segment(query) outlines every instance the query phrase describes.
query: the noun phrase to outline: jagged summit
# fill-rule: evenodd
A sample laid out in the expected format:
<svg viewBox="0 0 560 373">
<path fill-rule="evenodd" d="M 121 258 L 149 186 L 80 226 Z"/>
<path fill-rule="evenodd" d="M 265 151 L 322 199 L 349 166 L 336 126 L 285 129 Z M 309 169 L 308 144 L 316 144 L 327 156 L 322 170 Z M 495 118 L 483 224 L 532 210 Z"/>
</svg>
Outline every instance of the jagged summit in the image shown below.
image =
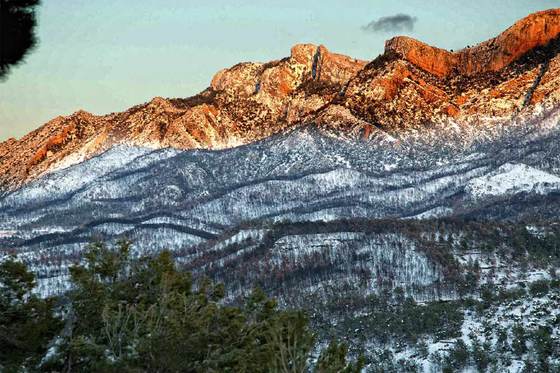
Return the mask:
<svg viewBox="0 0 560 373">
<path fill-rule="evenodd" d="M 408 61 L 425 70 L 440 77 L 444 77 L 453 74 L 474 75 L 482 73 L 499 71 L 535 48 L 544 46 L 558 38 L 560 31 L 560 9 L 553 9 L 532 14 L 519 21 L 498 36 L 475 46 L 466 48 L 456 52 L 452 52 L 431 46 L 409 37 L 399 36 L 387 41 L 385 49 L 386 53 L 395 52 Z"/>
<path fill-rule="evenodd" d="M 241 63 L 232 67 L 221 70 L 214 76 L 211 82 L 211 88 L 215 91 L 233 93 L 245 97 L 253 95 L 270 96 L 280 98 L 286 97 L 292 93 L 303 83 L 307 81 L 324 82 L 328 84 L 344 84 L 361 69 L 365 66 L 367 62 L 331 52 L 323 45 L 303 44 L 297 44 L 291 48 L 290 57 L 282 60 L 265 63 Z"/>
<path fill-rule="evenodd" d="M 156 148 L 169 147 L 181 149 L 221 149 L 249 143 L 304 125 L 313 125 L 340 136 L 383 142 L 389 146 L 399 146 L 401 138 L 424 136 L 425 128 L 436 125 L 446 131 L 459 130 L 469 134 L 461 137 L 464 144 L 475 140 L 482 127 L 487 132 L 496 126 L 516 121 L 525 121 L 557 108 L 560 97 L 560 40 L 560 8 L 533 14 L 523 19 L 495 38 L 471 48 L 454 53 L 436 48 L 407 37 L 397 37 L 387 42 L 386 53 L 373 61 L 369 62 L 330 52 L 324 45 L 300 44 L 293 46 L 288 57 L 266 63 L 245 62 L 219 71 L 212 79 L 209 87 L 198 95 L 184 99 L 168 99 L 157 97 L 147 103 L 135 106 L 124 112 L 98 116 L 80 111 L 66 117 L 58 117 L 18 140 L 10 139 L 0 144 L 0 190 L 11 190 L 47 172 L 85 160 L 117 144 L 123 144 Z"/>
</svg>

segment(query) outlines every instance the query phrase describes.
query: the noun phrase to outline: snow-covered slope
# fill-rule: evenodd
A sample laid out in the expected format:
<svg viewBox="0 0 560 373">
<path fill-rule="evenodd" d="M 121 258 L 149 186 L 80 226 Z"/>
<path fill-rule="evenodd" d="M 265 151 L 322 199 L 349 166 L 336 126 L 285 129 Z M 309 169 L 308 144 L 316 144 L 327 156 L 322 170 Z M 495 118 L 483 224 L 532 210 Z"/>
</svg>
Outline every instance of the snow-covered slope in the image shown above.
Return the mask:
<svg viewBox="0 0 560 373">
<path fill-rule="evenodd" d="M 514 164 L 506 163 L 494 171 L 482 177 L 476 178 L 469 181 L 466 187 L 466 191 L 476 198 L 499 196 L 505 196 L 523 192 L 541 194 L 546 194 L 552 191 L 560 190 L 560 179 L 559 177 L 523 164 Z"/>
<path fill-rule="evenodd" d="M 27 262 L 38 275 L 39 291 L 43 296 L 68 289 L 68 267 L 79 260 L 87 244 L 96 238 L 111 242 L 124 237 L 134 241 L 134 254 L 172 250 L 178 263 L 196 275 L 207 275 L 228 285 L 227 300 L 235 302 L 257 284 L 279 299 L 281 305 L 307 308 L 315 323 L 339 328 L 339 334 L 379 347 L 375 337 L 366 326 L 372 314 L 370 298 L 376 294 L 399 289 L 420 303 L 456 302 L 467 270 L 477 261 L 482 275 L 479 282 L 499 283 L 505 290 L 522 280 L 519 258 L 532 245 L 520 246 L 532 231 L 544 235 L 555 225 L 530 227 L 511 222 L 557 219 L 560 212 L 560 133 L 557 114 L 536 123 L 518 124 L 499 136 L 465 146 L 457 133 L 449 134 L 436 127 L 406 142 L 369 141 L 352 139 L 312 127 L 303 127 L 256 143 L 220 151 L 193 150 L 186 151 L 117 147 L 89 160 L 46 175 L 0 199 L 0 246 L 2 255 L 14 253 Z M 394 357 L 435 367 L 430 358 L 419 358 L 416 349 L 392 343 Z M 424 335 L 432 353 L 446 353 L 457 342 Z M 480 329 L 465 308 L 462 326 Z M 547 238 L 534 247 L 548 249 L 557 241 Z M 506 317 L 517 310 L 498 310 Z M 547 273 L 542 265 L 533 272 Z M 518 361 L 506 367 L 523 366 Z"/>
<path fill-rule="evenodd" d="M 155 150 L 131 147 L 116 147 L 88 161 L 51 173 L 0 199 L 0 244 L 4 252 L 16 252 L 32 261 L 41 260 L 45 273 L 57 273 L 61 264 L 75 259 L 92 239 L 99 238 L 111 241 L 123 236 L 132 239 L 141 251 L 180 250 L 216 239 L 229 230 L 249 222 L 312 221 L 331 221 L 339 219 L 422 219 L 449 216 L 463 216 L 499 219 L 516 219 L 533 216 L 536 208 L 541 218 L 557 216 L 560 210 L 557 190 L 560 171 L 560 133 L 556 125 L 559 117 L 555 114 L 535 124 L 513 126 L 497 140 L 481 141 L 466 148 L 441 135 L 441 129 L 426 130 L 421 140 L 412 137 L 409 142 L 391 143 L 348 139 L 310 127 L 305 127 L 252 144 L 219 151 L 180 151 L 169 149 Z"/>
<path fill-rule="evenodd" d="M 2 201 L 3 205 L 9 204 L 11 206 L 24 206 L 26 202 L 35 201 L 53 201 L 62 198 L 69 193 L 77 191 L 89 185 L 96 180 L 112 172 L 126 167 L 126 165 L 136 160 L 135 166 L 142 164 L 148 165 L 147 159 L 138 159 L 142 156 L 144 156 L 154 151 L 146 148 L 127 146 L 116 146 L 99 156 L 94 157 L 87 161 L 87 172 L 84 172 L 84 168 L 80 166 L 76 166 L 62 167 L 55 172 L 49 174 L 37 181 L 31 183 L 21 190 L 5 197 Z M 157 153 L 159 157 L 151 160 L 163 159 L 167 156 L 170 156 L 178 152 L 174 150 L 165 150 Z"/>
</svg>

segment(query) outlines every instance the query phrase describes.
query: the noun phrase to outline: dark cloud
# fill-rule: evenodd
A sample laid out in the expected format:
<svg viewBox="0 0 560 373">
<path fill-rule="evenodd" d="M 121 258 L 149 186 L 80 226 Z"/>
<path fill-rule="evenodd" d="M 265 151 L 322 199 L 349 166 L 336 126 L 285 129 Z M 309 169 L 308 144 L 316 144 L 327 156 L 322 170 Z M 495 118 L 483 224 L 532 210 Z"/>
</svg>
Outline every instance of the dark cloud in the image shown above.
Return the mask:
<svg viewBox="0 0 560 373">
<path fill-rule="evenodd" d="M 412 31 L 417 20 L 417 18 L 410 15 L 404 14 L 397 14 L 392 16 L 382 17 L 376 20 L 371 21 L 368 25 L 362 27 L 363 30 L 371 32 L 391 32 Z"/>
</svg>

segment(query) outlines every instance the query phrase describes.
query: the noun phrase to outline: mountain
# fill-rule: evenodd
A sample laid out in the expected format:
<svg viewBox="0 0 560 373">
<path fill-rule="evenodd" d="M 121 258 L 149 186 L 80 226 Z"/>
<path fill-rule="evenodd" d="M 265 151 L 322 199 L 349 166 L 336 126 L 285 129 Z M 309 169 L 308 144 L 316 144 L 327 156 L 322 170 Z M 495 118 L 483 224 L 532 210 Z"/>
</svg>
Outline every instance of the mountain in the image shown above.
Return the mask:
<svg viewBox="0 0 560 373">
<path fill-rule="evenodd" d="M 371 371 L 459 371 L 476 366 L 473 371 L 545 371 L 560 367 L 560 283 L 558 276 L 560 237 L 560 9 L 531 14 L 489 41 L 454 52 L 432 47 L 405 36 L 388 40 L 384 54 L 369 63 L 329 52 L 324 46 L 296 45 L 288 58 L 268 63 L 243 63 L 217 73 L 208 89 L 189 99 L 156 99 L 123 112 L 98 117 L 81 111 L 67 117 L 59 117 L 21 139 L 0 143 L 0 179 L 4 188 L 0 203 L 0 253 L 18 255 L 38 274 L 38 292 L 44 295 L 59 293 L 68 287 L 68 268 L 80 258 L 88 243 L 98 238 L 110 243 L 123 238 L 132 239 L 134 257 L 169 249 L 178 263 L 195 274 L 226 283 L 227 302 L 237 303 L 256 284 L 278 299 L 283 307 L 306 308 L 322 342 L 334 337 L 346 339 L 354 352 L 366 350 Z"/>
<path fill-rule="evenodd" d="M 387 42 L 385 53 L 369 63 L 329 52 L 325 47 L 306 44 L 293 46 L 290 57 L 267 63 L 242 63 L 218 72 L 206 90 L 189 99 L 171 99 L 155 98 L 151 102 L 136 106 L 124 112 L 98 116 L 79 111 L 67 117 L 58 117 L 19 140 L 10 139 L 0 144 L 0 183 L 4 190 L 11 190 L 46 173 L 83 161 L 118 144 L 124 144 L 154 148 L 200 149 L 222 149 L 249 143 L 310 123 L 352 138 L 364 137 L 398 144 L 400 139 L 422 134 L 422 128 L 435 124 L 445 129 L 459 126 L 463 132 L 475 132 L 469 136 L 462 135 L 462 141 L 468 143 L 479 137 L 492 135 L 493 128 L 514 121 L 524 121 L 552 110 L 558 102 L 560 61 L 558 55 L 560 24 L 560 10 L 556 9 L 533 14 L 521 20 L 497 37 L 474 47 L 451 53 L 406 37 L 397 37 Z"/>
<path fill-rule="evenodd" d="M 560 212 L 560 141 L 559 114 L 550 119 L 517 128 L 512 133 L 452 152 L 442 146 L 436 149 L 420 144 L 414 139 L 397 149 L 381 144 L 334 137 L 311 125 L 250 144 L 220 151 L 160 149 L 118 146 L 79 164 L 51 173 L 31 182 L 0 199 L 0 246 L 41 260 L 57 273 L 60 261 L 70 263 L 93 237 L 115 239 L 126 236 L 144 248 L 178 250 L 219 238 L 246 224 L 272 224 L 280 222 L 331 221 L 342 219 L 425 219 L 446 217 L 490 219 L 496 221 L 536 221 L 555 218 Z"/>
</svg>

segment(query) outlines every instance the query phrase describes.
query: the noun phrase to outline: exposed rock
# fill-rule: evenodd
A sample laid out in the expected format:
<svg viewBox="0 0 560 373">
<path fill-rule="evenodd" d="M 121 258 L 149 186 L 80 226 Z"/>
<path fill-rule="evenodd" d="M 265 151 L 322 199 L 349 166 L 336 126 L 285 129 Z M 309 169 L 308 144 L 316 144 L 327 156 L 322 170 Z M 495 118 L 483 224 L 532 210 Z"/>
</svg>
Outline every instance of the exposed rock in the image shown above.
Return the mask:
<svg viewBox="0 0 560 373">
<path fill-rule="evenodd" d="M 386 53 L 392 52 L 398 54 L 408 61 L 434 75 L 445 77 L 453 73 L 457 73 L 471 76 L 482 73 L 499 71 L 535 48 L 544 46 L 560 36 L 560 8 L 532 14 L 516 23 L 497 37 L 482 43 L 472 48 L 466 48 L 454 53 L 425 44 L 409 37 L 400 36 L 389 40 L 386 44 Z"/>
<path fill-rule="evenodd" d="M 225 91 L 245 97 L 255 93 L 258 89 L 257 85 L 261 74 L 262 74 L 262 64 L 252 63 L 241 63 L 231 68 L 222 70 L 215 75 L 211 82 L 211 88 L 217 91 Z"/>
<path fill-rule="evenodd" d="M 458 65 L 458 60 L 457 55 L 446 50 L 430 46 L 424 43 L 412 38 L 404 36 L 399 36 L 387 41 L 385 45 L 385 54 L 393 53 L 397 54 L 406 60 L 428 72 L 439 77 L 444 77 L 450 74 Z"/>
<path fill-rule="evenodd" d="M 459 58 L 459 63 L 458 67 L 460 72 L 469 75 L 490 71 L 495 72 L 500 70 L 507 66 L 535 48 L 544 46 L 560 36 L 560 9 L 554 9 L 533 14 L 521 20 L 508 29 L 497 37 L 481 44 L 473 48 L 468 48 L 458 52 Z"/>
<path fill-rule="evenodd" d="M 560 8 L 531 15 L 518 22 L 499 36 L 477 46 L 454 53 L 433 47 L 407 37 L 398 37 L 386 42 L 386 54 L 369 63 L 331 52 L 321 45 L 300 44 L 293 46 L 289 57 L 267 63 L 242 63 L 220 71 L 214 76 L 208 89 L 193 97 L 185 99 L 154 98 L 151 102 L 133 107 L 125 112 L 99 116 L 80 111 L 67 117 L 58 117 L 19 140 L 11 139 L 0 144 L 0 190 L 10 190 L 49 171 L 80 162 L 117 144 L 130 144 L 158 148 L 162 147 L 220 149 L 250 143 L 303 124 L 314 123 L 324 130 L 343 136 L 360 137 L 394 145 L 404 136 L 421 134 L 422 126 L 437 124 L 444 128 L 458 125 L 481 128 L 514 120 L 527 120 L 557 106 L 560 99 L 560 39 Z"/>
</svg>

